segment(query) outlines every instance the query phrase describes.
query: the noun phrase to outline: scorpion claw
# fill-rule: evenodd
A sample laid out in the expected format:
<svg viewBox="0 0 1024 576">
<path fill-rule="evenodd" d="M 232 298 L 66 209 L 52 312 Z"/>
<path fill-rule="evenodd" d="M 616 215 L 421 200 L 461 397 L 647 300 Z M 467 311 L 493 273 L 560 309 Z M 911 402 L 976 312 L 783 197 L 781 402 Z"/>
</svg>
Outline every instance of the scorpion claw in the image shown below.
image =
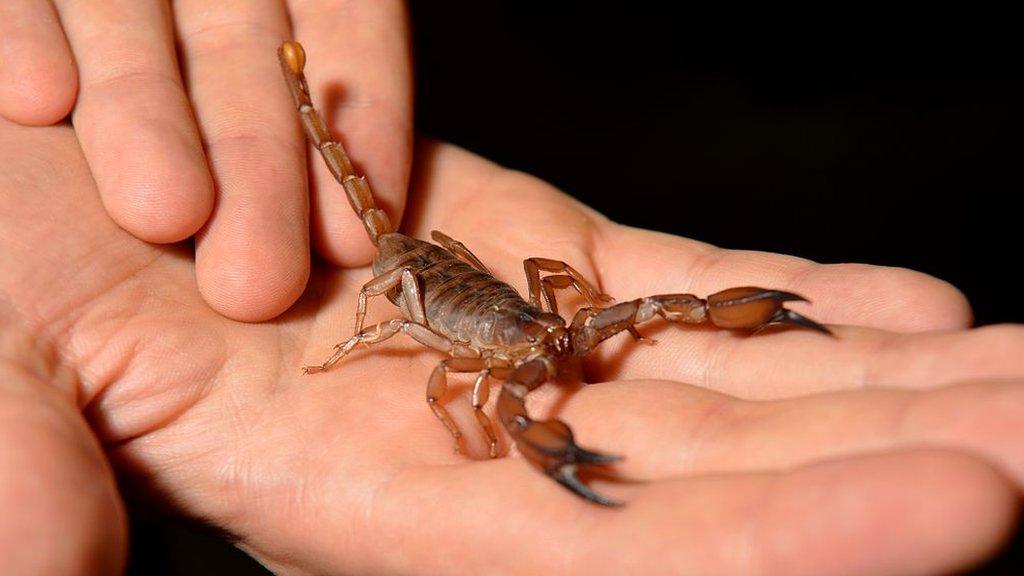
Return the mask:
<svg viewBox="0 0 1024 576">
<path fill-rule="evenodd" d="M 620 456 L 588 450 L 576 444 L 571 431 L 565 423 L 558 420 L 529 421 L 517 436 L 516 441 L 521 453 L 533 464 L 542 470 L 549 476 L 579 496 L 596 503 L 609 506 L 617 506 L 623 503 L 598 494 L 584 484 L 577 476 L 578 469 L 582 467 L 606 465 L 622 460 Z"/>
<path fill-rule="evenodd" d="M 711 321 L 717 326 L 724 328 L 734 328 L 760 330 L 770 325 L 783 324 L 795 325 L 831 335 L 830 331 L 820 324 L 782 306 L 787 302 L 809 302 L 806 298 L 794 293 L 777 290 L 772 290 L 755 287 L 741 287 L 724 290 L 707 297 L 707 310 Z"/>
<path fill-rule="evenodd" d="M 604 453 L 588 450 L 573 444 L 571 449 L 567 450 L 567 460 L 572 463 L 583 464 L 608 464 L 621 461 L 622 457 L 618 455 Z"/>
<path fill-rule="evenodd" d="M 760 298 L 769 298 L 779 303 L 789 302 L 793 301 L 798 302 L 811 302 L 806 298 L 797 294 L 785 291 L 777 290 L 765 290 L 757 296 Z"/>
<path fill-rule="evenodd" d="M 799 326 L 825 334 L 830 336 L 834 335 L 828 328 L 796 312 L 786 309 L 780 309 L 770 320 L 764 327 L 781 324 L 787 324 Z"/>
<path fill-rule="evenodd" d="M 587 500 L 603 506 L 614 507 L 622 506 L 624 502 L 604 496 L 596 492 L 581 481 L 577 475 L 577 466 L 574 464 L 565 464 L 550 472 L 550 476 L 560 484 L 579 496 Z"/>
</svg>

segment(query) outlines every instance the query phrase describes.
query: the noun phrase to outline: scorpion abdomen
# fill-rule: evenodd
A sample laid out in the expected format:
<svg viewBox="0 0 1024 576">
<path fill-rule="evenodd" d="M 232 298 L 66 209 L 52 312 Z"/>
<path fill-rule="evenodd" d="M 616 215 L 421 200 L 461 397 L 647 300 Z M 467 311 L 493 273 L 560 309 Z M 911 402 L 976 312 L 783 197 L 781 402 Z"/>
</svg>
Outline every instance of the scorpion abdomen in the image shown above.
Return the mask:
<svg viewBox="0 0 1024 576">
<path fill-rule="evenodd" d="M 390 233 L 379 237 L 379 252 L 374 261 L 374 272 L 377 276 L 402 268 L 408 268 L 418 280 L 424 300 L 424 310 L 429 327 L 454 340 L 468 343 L 477 348 L 490 348 L 512 344 L 523 337 L 517 329 L 521 323 L 530 321 L 544 313 L 524 300 L 516 290 L 487 272 L 463 261 L 443 247 L 397 233 Z M 405 310 L 401 286 L 397 286 L 386 294 L 392 302 Z"/>
</svg>

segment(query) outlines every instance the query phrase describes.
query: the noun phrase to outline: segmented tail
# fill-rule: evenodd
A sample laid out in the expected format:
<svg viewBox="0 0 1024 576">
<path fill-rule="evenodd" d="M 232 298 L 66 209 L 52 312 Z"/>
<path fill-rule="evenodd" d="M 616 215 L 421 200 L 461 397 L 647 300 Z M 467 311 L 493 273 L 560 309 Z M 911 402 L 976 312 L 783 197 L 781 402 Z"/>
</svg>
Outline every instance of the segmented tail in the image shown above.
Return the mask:
<svg viewBox="0 0 1024 576">
<path fill-rule="evenodd" d="M 303 72 L 306 59 L 304 50 L 298 42 L 287 41 L 277 50 L 282 69 L 300 117 L 306 135 L 318 150 L 334 178 L 343 186 L 350 204 L 364 225 L 372 243 L 377 246 L 379 236 L 394 231 L 385 212 L 376 207 L 371 190 L 365 178 L 357 175 L 348 156 L 341 145 L 333 139 L 321 114 L 314 108 L 306 79 Z"/>
</svg>

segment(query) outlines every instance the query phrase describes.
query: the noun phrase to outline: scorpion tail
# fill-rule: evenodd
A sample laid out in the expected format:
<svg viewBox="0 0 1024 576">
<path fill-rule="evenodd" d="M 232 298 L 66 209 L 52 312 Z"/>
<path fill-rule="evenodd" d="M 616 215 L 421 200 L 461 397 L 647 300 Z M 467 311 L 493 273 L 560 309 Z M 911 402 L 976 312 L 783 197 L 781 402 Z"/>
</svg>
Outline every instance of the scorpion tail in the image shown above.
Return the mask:
<svg viewBox="0 0 1024 576">
<path fill-rule="evenodd" d="M 535 421 L 526 414 L 524 396 L 545 381 L 549 375 L 547 363 L 542 358 L 523 363 L 510 376 L 498 398 L 498 416 L 514 440 L 521 454 L 533 465 L 563 486 L 584 499 L 605 506 L 621 506 L 622 502 L 599 494 L 582 482 L 578 476 L 578 470 L 617 462 L 622 457 L 588 450 L 577 445 L 571 430 L 565 423 L 559 420 Z"/>
<path fill-rule="evenodd" d="M 344 189 L 350 204 L 357 215 L 363 223 L 372 243 L 376 246 L 380 236 L 394 230 L 385 212 L 376 207 L 372 193 L 365 177 L 357 175 L 348 156 L 343 148 L 331 135 L 321 114 L 314 108 L 306 79 L 303 72 L 306 59 L 304 50 L 299 43 L 286 40 L 278 50 L 278 55 L 283 73 L 299 114 L 306 136 L 318 150 L 331 173 Z"/>
</svg>

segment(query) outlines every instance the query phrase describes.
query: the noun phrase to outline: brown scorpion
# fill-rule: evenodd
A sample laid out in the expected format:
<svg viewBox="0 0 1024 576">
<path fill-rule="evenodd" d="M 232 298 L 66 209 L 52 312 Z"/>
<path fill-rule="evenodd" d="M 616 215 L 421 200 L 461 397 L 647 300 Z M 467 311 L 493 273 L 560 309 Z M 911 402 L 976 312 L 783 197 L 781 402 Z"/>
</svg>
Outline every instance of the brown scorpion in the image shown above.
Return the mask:
<svg viewBox="0 0 1024 576">
<path fill-rule="evenodd" d="M 557 375 L 561 366 L 574 357 L 584 356 L 609 337 L 624 331 L 643 341 L 635 326 L 658 316 L 669 321 L 696 324 L 709 322 L 719 328 L 757 330 L 773 324 L 797 325 L 830 335 L 829 329 L 783 306 L 786 301 L 807 301 L 794 293 L 753 287 L 729 288 L 703 299 L 690 294 L 654 295 L 616 304 L 566 262 L 544 258 L 529 258 L 524 261 L 529 293 L 528 301 L 510 286 L 494 277 L 480 260 L 461 243 L 440 232 L 431 232 L 436 245 L 395 232 L 386 214 L 376 206 L 366 178 L 357 175 L 344 149 L 330 134 L 322 115 L 314 108 L 304 74 L 305 52 L 298 42 L 285 42 L 277 53 L 306 134 L 340 184 L 378 251 L 373 261 L 374 277 L 362 287 L 358 297 L 355 334 L 335 347 L 335 353 L 321 365 L 303 368 L 305 373 L 325 372 L 360 344 L 379 344 L 401 331 L 426 346 L 449 355 L 431 373 L 426 390 L 427 404 L 455 439 L 457 451 L 461 437 L 460 429 L 439 401 L 447 391 L 447 373 L 477 373 L 472 393 L 472 405 L 479 423 L 489 439 L 491 457 L 497 457 L 497 435 L 483 408 L 489 396 L 490 377 L 505 381 L 497 400 L 497 415 L 521 454 L 533 465 L 576 494 L 599 505 L 614 506 L 622 503 L 594 492 L 578 478 L 578 469 L 614 463 L 620 457 L 589 450 L 578 446 L 568 425 L 559 420 L 536 421 L 526 413 L 525 396 Z M 363 328 L 368 299 L 383 294 L 401 309 L 403 317 Z M 557 312 L 555 291 L 572 287 L 587 301 L 568 324 Z"/>
</svg>

